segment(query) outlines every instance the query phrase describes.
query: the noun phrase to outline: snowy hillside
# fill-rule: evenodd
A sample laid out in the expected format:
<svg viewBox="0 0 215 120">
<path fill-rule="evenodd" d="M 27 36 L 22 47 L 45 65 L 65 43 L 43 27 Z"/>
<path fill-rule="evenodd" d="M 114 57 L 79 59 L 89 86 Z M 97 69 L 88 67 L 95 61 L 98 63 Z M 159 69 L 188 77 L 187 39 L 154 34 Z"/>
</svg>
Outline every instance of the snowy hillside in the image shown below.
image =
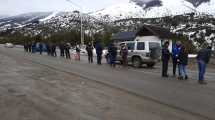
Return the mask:
<svg viewBox="0 0 215 120">
<path fill-rule="evenodd" d="M 51 12 L 36 12 L 34 13 L 28 13 L 15 16 L 9 17 L 7 17 L 0 19 L 0 31 L 10 29 L 17 28 L 21 28 L 27 25 L 35 23 L 39 23 L 37 22 L 41 19 L 44 19 L 45 18 L 51 14 Z"/>
<path fill-rule="evenodd" d="M 214 14 L 215 12 L 215 0 L 211 0 L 210 2 L 204 2 L 199 5 L 200 6 L 194 7 L 193 3 L 189 2 L 186 0 L 161 0 L 162 5 L 160 6 L 147 7 L 146 10 L 144 5 L 141 6 L 136 4 L 136 3 L 131 1 L 126 3 L 121 4 L 112 6 L 102 10 L 91 13 L 91 15 L 98 17 L 96 18 L 104 19 L 117 20 L 121 19 L 134 18 L 155 18 L 169 16 L 174 15 L 179 15 L 187 13 L 196 12 L 201 13 Z"/>
</svg>

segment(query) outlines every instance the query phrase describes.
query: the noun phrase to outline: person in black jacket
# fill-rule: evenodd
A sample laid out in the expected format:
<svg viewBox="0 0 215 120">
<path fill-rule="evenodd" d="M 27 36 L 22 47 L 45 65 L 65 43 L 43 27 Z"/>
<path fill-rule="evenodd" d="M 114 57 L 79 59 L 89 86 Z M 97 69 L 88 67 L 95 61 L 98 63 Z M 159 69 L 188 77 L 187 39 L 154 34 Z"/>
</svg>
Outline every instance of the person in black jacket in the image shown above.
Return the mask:
<svg viewBox="0 0 215 120">
<path fill-rule="evenodd" d="M 97 41 L 95 46 L 96 50 L 97 58 L 97 64 L 100 65 L 101 65 L 102 57 L 103 52 L 103 48 L 100 42 L 101 41 Z"/>
<path fill-rule="evenodd" d="M 181 74 L 179 77 L 180 80 L 184 80 L 183 79 L 187 80 L 188 78 L 187 72 L 188 58 L 188 53 L 185 47 L 183 46 L 182 45 L 181 50 L 178 56 L 179 69 Z"/>
<path fill-rule="evenodd" d="M 65 56 L 65 51 L 66 47 L 65 49 L 66 46 L 62 41 L 59 45 L 60 52 L 60 56 L 63 57 Z"/>
<path fill-rule="evenodd" d="M 207 64 L 209 63 L 211 56 L 212 51 L 210 50 L 212 49 L 210 46 L 206 49 L 201 49 L 198 53 L 197 58 L 198 64 L 199 68 L 198 66 L 199 70 L 199 84 L 208 84 L 203 80 L 205 80 L 204 76 L 206 71 Z"/>
<path fill-rule="evenodd" d="M 42 55 L 43 49 L 43 43 L 40 42 L 39 45 L 39 49 L 40 55 Z"/>
<path fill-rule="evenodd" d="M 88 61 L 89 63 L 93 63 L 93 45 L 92 47 L 91 43 L 89 43 L 86 48 L 86 50 L 88 54 Z"/>
<path fill-rule="evenodd" d="M 168 40 L 167 43 L 166 41 L 162 50 L 162 77 L 169 77 L 168 74 L 168 66 L 169 60 L 171 55 L 169 49 L 168 50 L 169 44 Z"/>
<path fill-rule="evenodd" d="M 110 66 L 114 68 L 116 65 L 117 49 L 117 48 L 114 43 L 111 43 L 108 48 L 109 55 L 110 59 Z"/>
<path fill-rule="evenodd" d="M 64 49 L 66 57 L 66 59 L 71 59 L 70 51 L 71 47 L 70 43 L 68 43 L 64 45 Z"/>
</svg>

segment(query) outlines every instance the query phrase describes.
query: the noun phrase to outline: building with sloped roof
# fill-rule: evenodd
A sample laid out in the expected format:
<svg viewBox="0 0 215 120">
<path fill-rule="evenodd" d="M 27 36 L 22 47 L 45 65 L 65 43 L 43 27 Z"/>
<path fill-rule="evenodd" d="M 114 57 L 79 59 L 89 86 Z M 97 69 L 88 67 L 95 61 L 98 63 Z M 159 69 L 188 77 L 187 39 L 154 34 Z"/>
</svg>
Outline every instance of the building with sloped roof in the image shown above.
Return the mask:
<svg viewBox="0 0 215 120">
<path fill-rule="evenodd" d="M 113 41 L 117 43 L 127 41 L 136 41 L 134 40 L 139 41 L 160 41 L 162 45 L 165 41 L 169 41 L 170 43 L 170 51 L 172 48 L 172 42 L 171 38 L 173 35 L 170 31 L 169 29 L 161 27 L 150 25 L 144 25 L 137 31 L 120 32 L 118 33 L 113 35 L 111 39 Z"/>
</svg>

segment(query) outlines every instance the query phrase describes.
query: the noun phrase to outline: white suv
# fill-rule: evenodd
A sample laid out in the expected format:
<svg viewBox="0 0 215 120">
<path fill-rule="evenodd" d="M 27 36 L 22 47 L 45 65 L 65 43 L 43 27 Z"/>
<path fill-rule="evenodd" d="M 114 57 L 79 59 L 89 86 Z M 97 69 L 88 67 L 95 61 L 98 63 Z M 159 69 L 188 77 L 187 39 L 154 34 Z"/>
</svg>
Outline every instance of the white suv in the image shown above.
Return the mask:
<svg viewBox="0 0 215 120">
<path fill-rule="evenodd" d="M 120 53 L 120 45 L 122 44 L 126 44 L 128 48 L 128 62 L 133 64 L 132 65 L 132 66 L 138 68 L 142 66 L 142 64 L 146 64 L 148 67 L 152 67 L 160 60 L 161 56 L 161 40 L 157 39 L 142 39 L 144 38 L 138 39 L 138 37 L 134 40 L 136 41 L 127 41 L 119 43 L 118 50 L 117 61 L 123 62 L 122 61 L 122 56 L 121 58 L 119 51 Z M 109 58 L 108 56 L 107 58 Z"/>
</svg>

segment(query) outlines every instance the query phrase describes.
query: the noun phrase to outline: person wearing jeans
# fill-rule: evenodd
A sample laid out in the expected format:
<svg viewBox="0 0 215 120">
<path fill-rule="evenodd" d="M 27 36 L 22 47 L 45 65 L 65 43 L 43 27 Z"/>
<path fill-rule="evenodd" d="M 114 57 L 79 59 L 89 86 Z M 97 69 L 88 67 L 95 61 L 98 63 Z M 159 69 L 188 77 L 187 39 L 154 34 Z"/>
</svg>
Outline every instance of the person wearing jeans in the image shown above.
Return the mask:
<svg viewBox="0 0 215 120">
<path fill-rule="evenodd" d="M 184 80 L 183 79 L 187 80 L 188 79 L 187 70 L 187 65 L 184 65 L 180 64 L 180 69 L 181 77 L 178 78 L 180 79 Z"/>
<path fill-rule="evenodd" d="M 198 63 L 199 75 L 199 84 L 208 84 L 205 82 L 205 78 L 204 77 L 206 72 L 207 64 L 209 63 L 211 56 L 211 48 L 210 46 L 206 49 L 202 49 L 198 52 L 197 59 Z"/>
<path fill-rule="evenodd" d="M 199 82 L 203 82 L 204 81 L 204 77 L 206 70 L 207 65 L 206 64 L 204 61 L 200 60 L 198 62 L 199 76 Z"/>
<path fill-rule="evenodd" d="M 179 54 L 179 58 L 178 56 L 179 59 L 178 59 L 180 74 L 179 79 L 181 80 L 185 79 L 186 81 L 188 78 L 187 72 L 188 58 L 188 53 L 184 46 L 183 47 L 182 45 L 181 50 Z"/>
</svg>

